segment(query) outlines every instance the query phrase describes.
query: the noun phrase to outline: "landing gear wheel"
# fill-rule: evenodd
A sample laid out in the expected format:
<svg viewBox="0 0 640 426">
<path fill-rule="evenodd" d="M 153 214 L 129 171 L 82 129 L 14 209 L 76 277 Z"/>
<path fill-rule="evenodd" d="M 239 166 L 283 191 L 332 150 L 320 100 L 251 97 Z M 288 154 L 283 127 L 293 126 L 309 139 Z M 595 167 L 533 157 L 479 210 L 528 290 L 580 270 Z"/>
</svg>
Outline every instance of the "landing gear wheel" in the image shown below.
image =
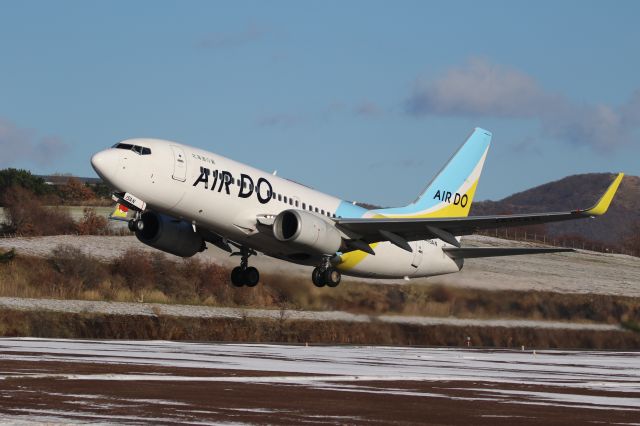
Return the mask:
<svg viewBox="0 0 640 426">
<path fill-rule="evenodd" d="M 259 280 L 259 274 L 258 270 L 254 267 L 247 267 L 243 272 L 244 284 L 249 287 L 254 287 L 258 284 Z"/>
<path fill-rule="evenodd" d="M 257 269 L 253 267 L 248 267 L 248 260 L 251 255 L 257 254 L 255 251 L 242 245 L 240 248 L 240 252 L 233 253 L 232 256 L 240 255 L 241 259 L 240 266 L 233 268 L 231 275 L 231 281 L 234 287 L 241 287 L 243 286 L 252 287 L 256 286 L 259 282 L 260 277 Z"/>
<path fill-rule="evenodd" d="M 134 220 L 130 220 L 127 225 L 130 232 L 136 232 L 136 221 Z"/>
<path fill-rule="evenodd" d="M 234 267 L 231 273 L 231 280 L 232 284 L 236 287 L 242 287 L 244 284 L 244 276 L 243 271 L 241 267 Z"/>
<path fill-rule="evenodd" d="M 312 280 L 313 284 L 317 287 L 324 287 L 325 283 L 323 277 L 323 272 L 319 267 L 315 267 L 312 273 Z"/>
<path fill-rule="evenodd" d="M 335 287 L 340 283 L 341 279 L 341 275 L 339 271 L 333 268 L 328 268 L 330 269 L 325 270 L 323 275 L 324 281 L 329 287 Z"/>
</svg>

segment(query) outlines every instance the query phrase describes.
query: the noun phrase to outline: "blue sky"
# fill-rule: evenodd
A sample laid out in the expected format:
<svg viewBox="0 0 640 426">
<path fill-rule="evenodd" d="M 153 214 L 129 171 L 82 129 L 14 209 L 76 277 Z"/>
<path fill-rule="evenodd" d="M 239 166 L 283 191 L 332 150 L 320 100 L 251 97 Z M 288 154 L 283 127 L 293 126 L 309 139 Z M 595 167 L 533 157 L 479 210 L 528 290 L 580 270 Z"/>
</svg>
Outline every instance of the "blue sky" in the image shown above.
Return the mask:
<svg viewBox="0 0 640 426">
<path fill-rule="evenodd" d="M 297 1 L 108 1 L 3 1 L 0 16 L 0 167 L 25 167 L 36 173 L 66 172 L 94 177 L 89 161 L 91 154 L 124 138 L 144 136 L 170 139 L 207 149 L 307 184 L 340 197 L 390 206 L 411 202 L 476 125 L 491 130 L 495 136 L 477 193 L 478 199 L 495 199 L 574 173 L 620 171 L 640 176 L 640 58 L 638 54 L 640 2 L 569 1 L 557 2 Z"/>
</svg>

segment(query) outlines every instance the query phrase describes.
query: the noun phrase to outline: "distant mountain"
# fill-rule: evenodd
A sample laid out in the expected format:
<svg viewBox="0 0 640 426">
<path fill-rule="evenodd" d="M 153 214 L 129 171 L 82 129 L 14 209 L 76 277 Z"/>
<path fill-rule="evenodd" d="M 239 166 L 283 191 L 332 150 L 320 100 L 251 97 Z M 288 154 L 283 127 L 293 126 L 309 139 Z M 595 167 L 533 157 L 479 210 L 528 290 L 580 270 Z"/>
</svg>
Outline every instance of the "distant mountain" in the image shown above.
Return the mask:
<svg viewBox="0 0 640 426">
<path fill-rule="evenodd" d="M 590 207 L 595 203 L 614 179 L 615 174 L 604 173 L 569 176 L 525 191 L 514 194 L 499 201 L 486 201 L 474 202 L 471 209 L 471 215 L 507 214 L 563 211 Z M 617 245 L 630 236 L 634 226 L 640 224 L 640 176 L 625 176 L 609 210 L 605 215 L 594 220 L 588 219 L 550 224 L 546 224 L 547 235 L 557 237 L 571 235 L 578 235 L 588 240 Z"/>
</svg>

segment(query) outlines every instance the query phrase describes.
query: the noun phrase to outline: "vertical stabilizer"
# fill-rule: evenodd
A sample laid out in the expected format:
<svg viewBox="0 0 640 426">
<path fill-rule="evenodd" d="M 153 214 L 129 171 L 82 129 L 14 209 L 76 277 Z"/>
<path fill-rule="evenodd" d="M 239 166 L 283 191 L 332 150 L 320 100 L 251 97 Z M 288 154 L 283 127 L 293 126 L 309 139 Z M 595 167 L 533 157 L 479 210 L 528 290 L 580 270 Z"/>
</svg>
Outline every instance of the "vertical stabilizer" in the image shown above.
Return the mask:
<svg viewBox="0 0 640 426">
<path fill-rule="evenodd" d="M 484 129 L 476 128 L 466 141 L 414 202 L 404 207 L 374 210 L 369 212 L 372 216 L 416 218 L 439 217 L 467 217 L 469 212 L 489 147 L 492 135 Z"/>
</svg>

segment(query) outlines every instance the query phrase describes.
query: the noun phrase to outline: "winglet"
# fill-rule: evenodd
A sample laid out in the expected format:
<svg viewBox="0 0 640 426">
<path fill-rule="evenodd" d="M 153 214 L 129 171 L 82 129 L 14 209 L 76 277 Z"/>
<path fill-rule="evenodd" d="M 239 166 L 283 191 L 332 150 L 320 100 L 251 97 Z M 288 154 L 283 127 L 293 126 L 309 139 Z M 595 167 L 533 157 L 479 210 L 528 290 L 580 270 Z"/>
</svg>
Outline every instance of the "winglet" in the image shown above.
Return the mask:
<svg viewBox="0 0 640 426">
<path fill-rule="evenodd" d="M 618 174 L 614 181 L 612 182 L 607 190 L 597 203 L 592 207 L 586 210 L 580 211 L 580 213 L 591 216 L 599 216 L 604 214 L 608 209 L 619 186 L 624 175 L 624 173 L 618 173 Z"/>
</svg>

